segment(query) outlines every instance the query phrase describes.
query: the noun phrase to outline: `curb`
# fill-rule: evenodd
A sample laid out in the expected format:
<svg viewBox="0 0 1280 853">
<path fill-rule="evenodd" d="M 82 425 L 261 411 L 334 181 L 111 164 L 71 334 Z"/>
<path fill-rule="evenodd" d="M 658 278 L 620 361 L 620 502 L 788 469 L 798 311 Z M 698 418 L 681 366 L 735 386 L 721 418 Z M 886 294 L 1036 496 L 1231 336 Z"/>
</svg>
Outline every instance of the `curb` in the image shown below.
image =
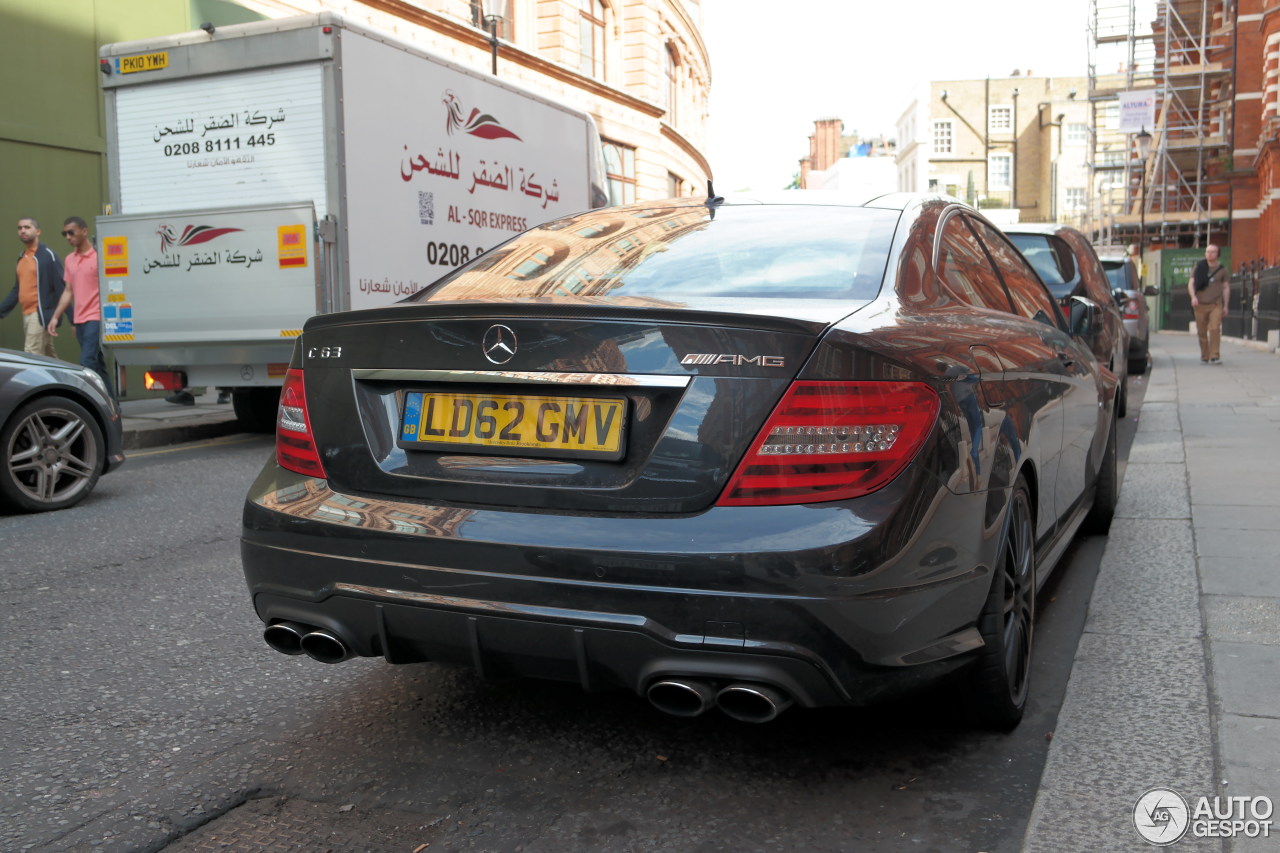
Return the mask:
<svg viewBox="0 0 1280 853">
<path fill-rule="evenodd" d="M 235 418 L 225 420 L 195 424 L 151 426 L 140 428 L 124 428 L 123 433 L 123 449 L 128 451 L 216 438 L 241 432 L 242 428 Z"/>
</svg>

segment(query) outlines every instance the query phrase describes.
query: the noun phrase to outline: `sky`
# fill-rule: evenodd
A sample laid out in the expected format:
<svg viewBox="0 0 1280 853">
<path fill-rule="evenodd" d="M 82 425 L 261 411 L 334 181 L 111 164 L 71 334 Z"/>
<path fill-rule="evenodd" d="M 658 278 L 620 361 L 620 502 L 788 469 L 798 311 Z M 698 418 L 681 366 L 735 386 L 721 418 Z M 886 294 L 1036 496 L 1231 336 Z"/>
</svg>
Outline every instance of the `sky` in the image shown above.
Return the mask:
<svg viewBox="0 0 1280 853">
<path fill-rule="evenodd" d="M 920 85 L 928 81 L 1007 77 L 1015 68 L 1039 76 L 1087 76 L 1088 0 L 790 0 L 701 0 L 703 15 L 701 33 L 710 58 L 712 76 L 708 153 L 718 192 L 783 188 L 799 170 L 798 160 L 807 155 L 814 119 L 835 117 L 843 120 L 846 134 L 896 136 L 895 123 Z"/>
</svg>

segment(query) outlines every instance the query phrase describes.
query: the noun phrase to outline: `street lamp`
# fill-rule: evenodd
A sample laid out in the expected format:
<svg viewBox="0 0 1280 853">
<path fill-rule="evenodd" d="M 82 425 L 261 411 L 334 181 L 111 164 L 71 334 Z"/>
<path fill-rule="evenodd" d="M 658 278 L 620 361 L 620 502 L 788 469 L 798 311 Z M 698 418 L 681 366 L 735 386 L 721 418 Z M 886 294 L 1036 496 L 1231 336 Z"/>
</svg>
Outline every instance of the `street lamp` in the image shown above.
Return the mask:
<svg viewBox="0 0 1280 853">
<path fill-rule="evenodd" d="M 489 30 L 490 35 L 489 42 L 491 47 L 492 57 L 492 75 L 497 76 L 497 66 L 499 46 L 500 44 L 497 33 L 499 27 L 503 21 L 503 16 L 496 14 L 489 14 L 484 16 L 484 22 Z"/>
<path fill-rule="evenodd" d="M 1145 250 L 1145 202 L 1147 181 L 1146 176 L 1146 168 L 1152 141 L 1152 135 L 1143 128 L 1136 136 L 1135 139 L 1140 166 L 1141 193 L 1140 198 L 1140 232 L 1138 240 L 1139 256 L 1141 259 Z"/>
</svg>

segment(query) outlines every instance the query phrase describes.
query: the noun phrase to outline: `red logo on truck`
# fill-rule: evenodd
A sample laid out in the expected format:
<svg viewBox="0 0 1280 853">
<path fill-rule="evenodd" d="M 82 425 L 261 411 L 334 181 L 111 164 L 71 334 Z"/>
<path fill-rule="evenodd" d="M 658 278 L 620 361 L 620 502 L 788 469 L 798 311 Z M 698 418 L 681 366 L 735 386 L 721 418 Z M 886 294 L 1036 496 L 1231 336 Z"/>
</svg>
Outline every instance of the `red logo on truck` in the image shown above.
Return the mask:
<svg viewBox="0 0 1280 853">
<path fill-rule="evenodd" d="M 173 227 L 168 225 L 162 225 L 156 230 L 161 239 L 161 253 L 167 253 L 170 247 L 193 245 L 208 242 L 227 233 L 237 232 L 243 230 L 238 228 L 217 228 L 205 225 L 189 225 L 184 228 L 180 235 L 176 233 Z"/>
<path fill-rule="evenodd" d="M 452 135 L 456 129 L 470 135 L 485 139 L 511 138 L 522 142 L 520 137 L 506 128 L 492 115 L 483 112 L 478 108 L 473 108 L 468 116 L 463 117 L 464 109 L 456 95 L 450 90 L 446 90 L 442 99 L 447 115 L 446 131 Z"/>
</svg>

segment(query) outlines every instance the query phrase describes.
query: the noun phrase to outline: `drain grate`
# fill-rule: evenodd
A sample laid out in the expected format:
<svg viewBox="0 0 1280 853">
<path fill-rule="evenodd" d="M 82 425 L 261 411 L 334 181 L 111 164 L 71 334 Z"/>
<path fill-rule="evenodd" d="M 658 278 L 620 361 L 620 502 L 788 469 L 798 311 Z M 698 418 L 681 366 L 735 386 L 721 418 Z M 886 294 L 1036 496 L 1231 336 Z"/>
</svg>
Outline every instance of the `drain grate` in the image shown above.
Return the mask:
<svg viewBox="0 0 1280 853">
<path fill-rule="evenodd" d="M 442 820 L 402 811 L 367 809 L 330 803 L 322 803 L 279 797 L 249 801 L 164 848 L 164 853 L 294 853 L 305 850 L 309 853 L 410 853 L 427 850 L 442 828 Z"/>
</svg>

